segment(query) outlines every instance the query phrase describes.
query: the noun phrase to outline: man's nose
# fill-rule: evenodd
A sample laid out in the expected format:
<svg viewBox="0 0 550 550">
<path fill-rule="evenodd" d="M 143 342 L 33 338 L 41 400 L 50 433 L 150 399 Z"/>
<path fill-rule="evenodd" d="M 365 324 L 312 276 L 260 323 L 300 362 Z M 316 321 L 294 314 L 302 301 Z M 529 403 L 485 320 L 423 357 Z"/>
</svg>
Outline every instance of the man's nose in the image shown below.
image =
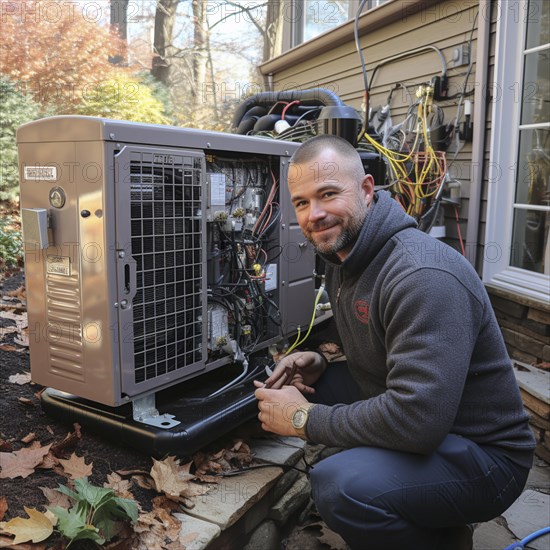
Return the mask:
<svg viewBox="0 0 550 550">
<path fill-rule="evenodd" d="M 309 211 L 308 221 L 313 222 L 322 219 L 326 216 L 326 212 L 321 203 L 317 201 L 311 201 Z"/>
</svg>

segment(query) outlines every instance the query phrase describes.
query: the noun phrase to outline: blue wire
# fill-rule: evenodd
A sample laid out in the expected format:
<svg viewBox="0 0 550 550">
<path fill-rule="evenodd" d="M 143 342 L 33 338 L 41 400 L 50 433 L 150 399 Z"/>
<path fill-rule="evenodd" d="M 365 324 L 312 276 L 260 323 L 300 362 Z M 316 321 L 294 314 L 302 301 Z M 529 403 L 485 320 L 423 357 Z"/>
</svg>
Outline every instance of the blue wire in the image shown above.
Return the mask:
<svg viewBox="0 0 550 550">
<path fill-rule="evenodd" d="M 533 540 L 542 536 L 550 533 L 550 526 L 538 530 L 519 541 L 508 546 L 503 550 L 522 550 L 524 547 L 526 545 Z"/>
</svg>

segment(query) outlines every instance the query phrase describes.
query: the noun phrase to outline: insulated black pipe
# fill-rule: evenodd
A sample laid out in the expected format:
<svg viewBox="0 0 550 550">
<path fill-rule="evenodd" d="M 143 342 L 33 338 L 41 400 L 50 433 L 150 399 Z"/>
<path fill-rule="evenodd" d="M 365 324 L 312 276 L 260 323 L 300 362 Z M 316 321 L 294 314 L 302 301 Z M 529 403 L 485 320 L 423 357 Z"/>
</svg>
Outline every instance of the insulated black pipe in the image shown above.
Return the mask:
<svg viewBox="0 0 550 550">
<path fill-rule="evenodd" d="M 295 90 L 288 90 L 276 92 L 262 92 L 254 95 L 248 98 L 238 106 L 234 115 L 232 123 L 232 127 L 238 127 L 243 117 L 248 110 L 257 105 L 267 105 L 271 106 L 279 101 L 284 101 L 289 102 L 297 100 L 303 104 L 333 106 L 344 106 L 343 101 L 333 92 L 327 89 L 321 88 L 313 88 L 315 89 Z"/>
</svg>

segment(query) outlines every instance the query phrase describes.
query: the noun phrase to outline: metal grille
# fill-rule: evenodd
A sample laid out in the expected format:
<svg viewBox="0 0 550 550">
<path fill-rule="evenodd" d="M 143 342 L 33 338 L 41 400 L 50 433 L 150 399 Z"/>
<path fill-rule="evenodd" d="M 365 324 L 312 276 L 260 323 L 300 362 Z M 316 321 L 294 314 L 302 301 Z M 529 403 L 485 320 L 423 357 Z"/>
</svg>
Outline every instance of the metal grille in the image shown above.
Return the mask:
<svg viewBox="0 0 550 550">
<path fill-rule="evenodd" d="M 137 265 L 137 291 L 133 300 L 133 324 L 135 363 L 135 384 L 153 379 L 202 360 L 202 283 L 201 232 L 201 160 L 197 157 L 133 152 L 130 164 L 131 251 Z"/>
</svg>

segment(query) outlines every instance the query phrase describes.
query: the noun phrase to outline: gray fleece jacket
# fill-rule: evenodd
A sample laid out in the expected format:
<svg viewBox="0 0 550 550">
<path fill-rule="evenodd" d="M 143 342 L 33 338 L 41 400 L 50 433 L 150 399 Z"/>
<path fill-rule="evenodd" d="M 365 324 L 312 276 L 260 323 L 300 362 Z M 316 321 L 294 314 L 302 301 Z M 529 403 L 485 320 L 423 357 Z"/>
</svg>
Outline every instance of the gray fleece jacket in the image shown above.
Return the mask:
<svg viewBox="0 0 550 550">
<path fill-rule="evenodd" d="M 306 433 L 311 441 L 339 447 L 372 446 L 424 454 L 434 451 L 449 432 L 468 438 L 480 444 L 499 447 L 518 463 L 527 467 L 531 465 L 534 442 L 506 348 L 486 291 L 476 272 L 466 260 L 452 248 L 416 229 L 416 224 L 386 192 L 378 192 L 375 197 L 354 247 L 342 264 L 336 256 L 325 257 L 327 289 L 350 372 L 360 387 L 364 400 L 348 405 L 317 405 L 311 410 Z"/>
</svg>

